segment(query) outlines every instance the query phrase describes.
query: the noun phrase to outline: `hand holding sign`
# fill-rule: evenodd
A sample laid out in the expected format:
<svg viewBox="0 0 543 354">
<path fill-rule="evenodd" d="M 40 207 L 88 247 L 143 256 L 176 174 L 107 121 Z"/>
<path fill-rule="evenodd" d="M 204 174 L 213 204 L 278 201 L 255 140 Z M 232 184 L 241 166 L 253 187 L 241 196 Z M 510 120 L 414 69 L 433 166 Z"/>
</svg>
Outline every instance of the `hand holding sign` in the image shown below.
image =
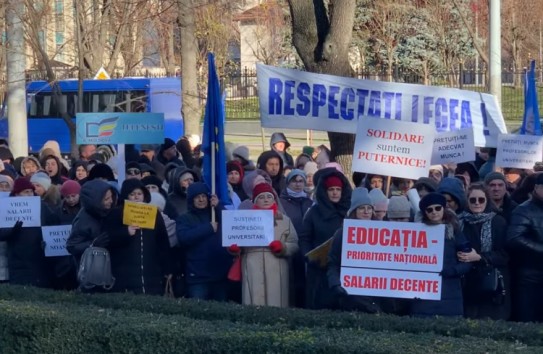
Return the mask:
<svg viewBox="0 0 543 354">
<path fill-rule="evenodd" d="M 134 226 L 130 225 L 132 226 L 128 226 L 128 232 L 130 236 L 134 236 L 136 233 L 136 231 L 142 229 L 138 226 Z"/>
<path fill-rule="evenodd" d="M 18 220 L 14 225 L 12 231 L 13 234 L 18 234 L 21 230 L 23 226 L 23 221 Z"/>
</svg>

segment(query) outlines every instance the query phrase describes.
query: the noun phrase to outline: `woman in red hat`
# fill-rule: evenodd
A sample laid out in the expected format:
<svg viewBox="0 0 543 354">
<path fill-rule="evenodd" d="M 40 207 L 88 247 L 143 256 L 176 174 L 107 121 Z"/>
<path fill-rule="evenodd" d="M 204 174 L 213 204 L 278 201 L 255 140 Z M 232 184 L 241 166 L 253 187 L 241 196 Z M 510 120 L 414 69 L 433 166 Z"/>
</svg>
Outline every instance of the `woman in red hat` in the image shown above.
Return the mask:
<svg viewBox="0 0 543 354">
<path fill-rule="evenodd" d="M 293 256 L 298 250 L 298 239 L 296 231 L 290 219 L 285 215 L 278 211 L 277 196 L 269 183 L 260 183 L 255 186 L 252 194 L 254 204 L 253 209 L 260 210 L 272 210 L 274 214 L 274 240 L 266 247 L 247 247 L 242 250 L 236 245 L 230 246 L 228 250 L 233 254 L 241 254 L 242 266 L 242 303 L 249 305 L 289 307 L 289 257 Z"/>
</svg>

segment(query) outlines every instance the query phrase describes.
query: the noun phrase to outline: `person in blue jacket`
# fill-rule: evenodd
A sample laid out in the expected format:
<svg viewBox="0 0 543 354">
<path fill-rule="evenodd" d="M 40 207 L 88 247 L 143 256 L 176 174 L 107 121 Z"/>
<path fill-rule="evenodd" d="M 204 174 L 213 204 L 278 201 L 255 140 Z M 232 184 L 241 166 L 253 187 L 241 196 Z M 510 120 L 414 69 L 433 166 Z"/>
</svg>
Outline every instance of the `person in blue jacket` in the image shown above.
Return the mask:
<svg viewBox="0 0 543 354">
<path fill-rule="evenodd" d="M 187 297 L 205 300 L 226 301 L 228 294 L 227 274 L 233 260 L 226 249 L 222 247 L 222 238 L 220 225 L 221 209 L 217 196 L 211 195 L 207 185 L 201 182 L 195 182 L 188 187 L 187 194 L 187 205 L 188 211 L 177 218 L 176 222 L 177 228 L 177 235 L 180 245 L 185 248 L 186 256 L 185 272 L 186 270 Z M 212 221 L 212 208 L 215 208 L 215 216 L 217 221 Z"/>
</svg>

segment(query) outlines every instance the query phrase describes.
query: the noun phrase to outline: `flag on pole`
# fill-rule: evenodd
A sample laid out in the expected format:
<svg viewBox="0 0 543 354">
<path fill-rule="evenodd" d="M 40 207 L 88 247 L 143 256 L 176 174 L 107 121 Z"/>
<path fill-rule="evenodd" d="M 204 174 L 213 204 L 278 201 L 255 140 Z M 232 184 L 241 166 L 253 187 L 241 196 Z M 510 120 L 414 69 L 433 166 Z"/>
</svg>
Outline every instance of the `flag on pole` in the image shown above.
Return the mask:
<svg viewBox="0 0 543 354">
<path fill-rule="evenodd" d="M 520 132 L 521 135 L 543 135 L 539 113 L 535 74 L 535 61 L 532 60 L 530 64 L 530 69 L 525 74 L 524 99 L 524 109 L 523 120 Z"/>
<path fill-rule="evenodd" d="M 225 110 L 220 89 L 220 85 L 215 66 L 214 57 L 213 53 L 208 53 L 208 83 L 207 98 L 205 110 L 202 144 L 202 150 L 204 154 L 203 161 L 203 177 L 206 184 L 211 188 L 212 194 L 216 194 L 223 205 L 227 205 L 232 204 L 230 198 L 227 184 L 226 161 L 226 154 L 224 136 Z"/>
</svg>

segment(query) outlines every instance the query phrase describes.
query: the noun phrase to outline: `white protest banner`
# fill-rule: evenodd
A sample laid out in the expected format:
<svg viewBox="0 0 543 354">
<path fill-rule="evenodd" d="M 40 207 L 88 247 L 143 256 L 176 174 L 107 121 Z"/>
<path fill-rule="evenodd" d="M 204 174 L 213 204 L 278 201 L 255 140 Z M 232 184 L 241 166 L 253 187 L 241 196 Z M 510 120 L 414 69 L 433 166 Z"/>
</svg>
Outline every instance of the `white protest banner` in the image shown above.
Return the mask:
<svg viewBox="0 0 543 354">
<path fill-rule="evenodd" d="M 261 121 L 263 127 L 276 128 L 307 129 L 351 133 L 357 130 L 357 120 L 364 118 L 382 118 L 388 121 L 397 120 L 430 125 L 438 132 L 473 128 L 476 146 L 497 147 L 497 134 L 508 132 L 496 96 L 484 93 L 443 87 L 367 80 L 312 73 L 257 64 L 257 74 Z"/>
<path fill-rule="evenodd" d="M 17 221 L 23 221 L 23 227 L 37 227 L 41 226 L 41 201 L 39 196 L 32 196 L 30 197 L 11 197 L 2 200 L 0 211 L 0 228 L 12 228 Z"/>
<path fill-rule="evenodd" d="M 341 283 L 342 287 L 351 295 L 358 295 L 399 298 L 418 298 L 428 300 L 441 300 L 442 277 L 437 273 L 431 273 L 389 270 L 360 268 L 354 268 L 342 267 L 340 275 Z"/>
<path fill-rule="evenodd" d="M 498 137 L 498 143 L 496 155 L 496 166 L 503 167 L 527 169 L 532 169 L 536 162 L 542 161 L 543 151 L 543 136 L 529 135 L 500 134 Z"/>
<path fill-rule="evenodd" d="M 474 161 L 476 157 L 474 141 L 473 129 L 469 128 L 460 130 L 448 132 L 437 133 L 434 138 L 434 143 L 433 152 L 430 164 L 435 165 L 451 163 L 459 163 L 471 161 Z"/>
<path fill-rule="evenodd" d="M 69 256 L 70 254 L 66 248 L 66 242 L 69 236 L 71 231 L 72 225 L 59 225 L 57 226 L 46 226 L 42 227 L 42 237 L 45 244 L 44 252 L 46 257 L 65 256 Z"/>
<path fill-rule="evenodd" d="M 264 247 L 269 245 L 274 239 L 274 230 L 273 211 L 269 210 L 222 210 L 222 245 L 225 247 L 235 244 L 241 247 Z"/>
<path fill-rule="evenodd" d="M 11 192 L 0 192 L 0 199 L 7 198 L 9 197 L 10 193 Z"/>
<path fill-rule="evenodd" d="M 362 118 L 358 125 L 352 162 L 352 170 L 354 171 L 414 179 L 428 176 L 428 171 L 431 164 L 431 160 L 434 137 L 434 129 L 429 125 L 409 123 L 400 121 L 370 118 Z"/>
<path fill-rule="evenodd" d="M 372 268 L 405 270 L 429 272 L 441 272 L 443 265 L 444 235 L 444 225 L 429 226 L 422 223 L 373 221 L 352 219 L 345 219 L 343 227 L 342 260 L 341 265 L 345 267 Z"/>
</svg>

